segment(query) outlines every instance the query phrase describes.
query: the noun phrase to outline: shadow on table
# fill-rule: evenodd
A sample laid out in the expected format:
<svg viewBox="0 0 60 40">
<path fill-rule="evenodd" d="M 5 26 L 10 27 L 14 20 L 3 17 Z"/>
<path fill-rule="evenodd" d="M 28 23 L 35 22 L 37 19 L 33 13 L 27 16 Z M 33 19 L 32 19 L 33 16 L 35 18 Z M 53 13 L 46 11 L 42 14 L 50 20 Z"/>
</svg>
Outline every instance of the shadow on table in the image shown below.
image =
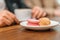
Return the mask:
<svg viewBox="0 0 60 40">
<path fill-rule="evenodd" d="M 51 32 L 56 31 L 54 29 L 42 30 L 37 30 L 25 29 L 27 31 L 39 32 Z"/>
</svg>

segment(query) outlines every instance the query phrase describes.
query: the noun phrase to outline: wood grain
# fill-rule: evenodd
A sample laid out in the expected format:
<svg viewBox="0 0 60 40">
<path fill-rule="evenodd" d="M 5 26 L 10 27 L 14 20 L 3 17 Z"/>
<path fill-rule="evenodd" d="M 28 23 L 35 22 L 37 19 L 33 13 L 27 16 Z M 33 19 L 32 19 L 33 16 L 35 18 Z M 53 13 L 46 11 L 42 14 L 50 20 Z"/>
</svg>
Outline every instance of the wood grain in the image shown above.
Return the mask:
<svg viewBox="0 0 60 40">
<path fill-rule="evenodd" d="M 21 27 L 23 26 L 18 25 L 14 25 L 12 26 L 1 28 L 0 29 L 0 40 L 60 40 L 60 26 L 58 26 L 50 30 L 44 31 L 38 31 L 26 30 L 23 28 Z M 57 16 L 56 18 L 52 18 L 52 19 L 60 22 L 60 20 Z"/>
</svg>

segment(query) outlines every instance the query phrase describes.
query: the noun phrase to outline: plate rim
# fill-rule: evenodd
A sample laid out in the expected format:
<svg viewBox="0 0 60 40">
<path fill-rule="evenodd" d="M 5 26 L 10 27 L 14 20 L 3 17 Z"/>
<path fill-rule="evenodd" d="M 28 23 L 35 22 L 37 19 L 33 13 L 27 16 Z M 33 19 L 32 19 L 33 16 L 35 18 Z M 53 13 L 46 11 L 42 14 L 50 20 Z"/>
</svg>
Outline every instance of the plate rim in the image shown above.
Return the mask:
<svg viewBox="0 0 60 40">
<path fill-rule="evenodd" d="M 37 27 L 35 26 L 35 27 L 33 27 L 31 26 L 29 27 L 29 26 L 20 25 L 22 26 L 22 28 L 25 28 L 25 29 L 31 29 L 31 30 L 47 30 L 53 28 L 59 25 L 59 22 L 58 21 L 54 21 L 54 22 L 57 22 L 57 24 L 53 26 L 50 26 L 49 27 L 47 26 L 47 27 L 41 27 L 41 26 L 39 26 Z M 53 20 L 50 20 L 50 21 L 53 21 Z M 25 22 L 25 21 L 22 21 Z M 21 23 L 20 23 L 21 24 Z"/>
<path fill-rule="evenodd" d="M 40 27 L 38 28 L 43 27 L 49 27 L 47 26 L 51 27 L 52 25 L 49 26 L 49 25 L 45 26 L 28 26 L 31 27 L 35 27 L 33 28 Z M 53 26 L 55 26 L 59 25 L 59 22 L 51 20 L 49 21 L 53 22 L 52 21 L 57 23 L 57 24 Z M 28 22 L 27 21 L 23 21 L 20 23 L 21 26 L 24 26 L 22 25 L 21 24 L 24 22 Z M 26 27 L 28 27 L 27 25 Z"/>
</svg>

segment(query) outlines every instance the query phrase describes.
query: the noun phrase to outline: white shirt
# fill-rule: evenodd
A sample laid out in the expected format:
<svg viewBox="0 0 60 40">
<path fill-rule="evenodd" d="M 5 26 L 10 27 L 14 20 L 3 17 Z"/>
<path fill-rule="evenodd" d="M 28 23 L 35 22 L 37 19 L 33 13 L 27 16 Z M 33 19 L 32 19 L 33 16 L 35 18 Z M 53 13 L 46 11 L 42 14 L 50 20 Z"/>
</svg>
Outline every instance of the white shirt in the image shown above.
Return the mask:
<svg viewBox="0 0 60 40">
<path fill-rule="evenodd" d="M 56 1 L 58 4 L 59 6 L 60 4 L 60 0 L 56 0 Z"/>
<path fill-rule="evenodd" d="M 5 1 L 4 0 L 0 0 L 0 10 L 4 10 L 5 8 Z"/>
</svg>

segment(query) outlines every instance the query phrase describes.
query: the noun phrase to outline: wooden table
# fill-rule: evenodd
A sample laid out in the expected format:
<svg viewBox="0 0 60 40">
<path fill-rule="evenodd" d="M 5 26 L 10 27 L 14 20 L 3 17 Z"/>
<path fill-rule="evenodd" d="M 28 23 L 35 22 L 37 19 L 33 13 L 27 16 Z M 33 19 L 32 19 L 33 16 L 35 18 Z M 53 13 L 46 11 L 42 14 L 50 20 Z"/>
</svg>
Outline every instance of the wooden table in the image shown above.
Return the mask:
<svg viewBox="0 0 60 40">
<path fill-rule="evenodd" d="M 41 31 L 36 31 L 26 30 L 19 25 L 13 25 L 15 26 L 3 27 L 5 28 L 0 28 L 0 40 L 60 40 L 60 26 L 58 26 L 54 28 L 52 29 L 54 30 Z M 56 17 L 57 18 L 51 18 L 57 21 L 60 21 L 60 18 Z"/>
</svg>

